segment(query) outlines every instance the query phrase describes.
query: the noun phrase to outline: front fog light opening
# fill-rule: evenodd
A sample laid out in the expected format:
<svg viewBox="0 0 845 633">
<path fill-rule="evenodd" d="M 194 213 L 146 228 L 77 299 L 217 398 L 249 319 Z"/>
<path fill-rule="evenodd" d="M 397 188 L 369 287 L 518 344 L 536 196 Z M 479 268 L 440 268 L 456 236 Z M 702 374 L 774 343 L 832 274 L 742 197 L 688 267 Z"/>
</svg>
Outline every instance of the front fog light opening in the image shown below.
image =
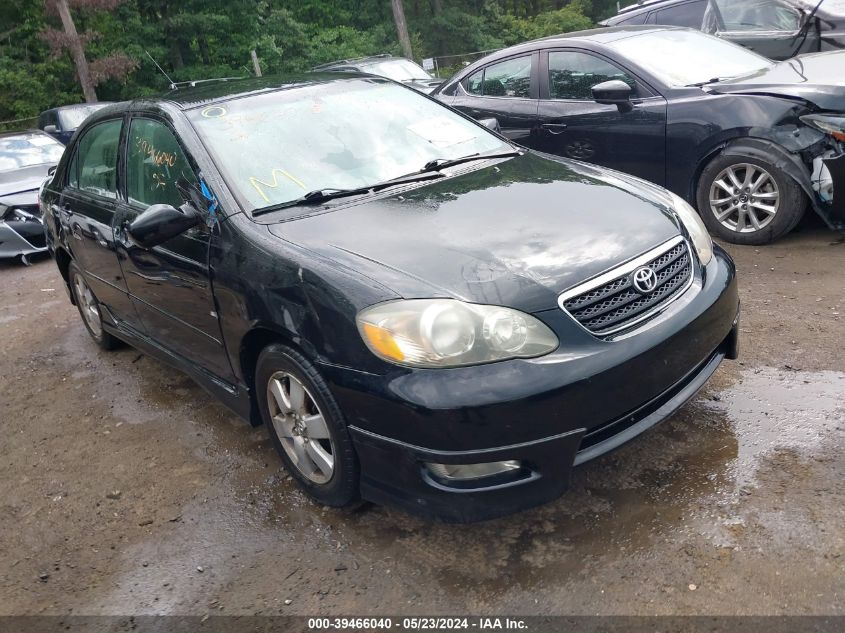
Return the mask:
<svg viewBox="0 0 845 633">
<path fill-rule="evenodd" d="M 516 460 L 501 461 L 469 464 L 455 464 L 425 463 L 425 467 L 429 474 L 439 483 L 452 487 L 466 487 L 487 486 L 522 478 L 525 471 L 522 461 Z"/>
</svg>

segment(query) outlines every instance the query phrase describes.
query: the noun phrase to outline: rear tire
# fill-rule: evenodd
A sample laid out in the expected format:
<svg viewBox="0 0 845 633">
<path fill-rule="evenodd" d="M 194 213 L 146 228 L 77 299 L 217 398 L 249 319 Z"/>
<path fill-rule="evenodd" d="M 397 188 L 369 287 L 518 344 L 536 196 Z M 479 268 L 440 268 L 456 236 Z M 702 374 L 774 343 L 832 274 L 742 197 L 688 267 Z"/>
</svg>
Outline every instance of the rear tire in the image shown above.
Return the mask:
<svg viewBox="0 0 845 633">
<path fill-rule="evenodd" d="M 111 350 L 120 346 L 120 340 L 110 334 L 103 329 L 100 304 L 96 297 L 91 290 L 81 271 L 75 263 L 71 262 L 68 268 L 68 280 L 76 305 L 86 329 L 91 337 L 102 350 Z"/>
<path fill-rule="evenodd" d="M 731 243 L 747 245 L 762 245 L 776 240 L 790 232 L 802 218 L 808 203 L 807 197 L 796 182 L 781 169 L 768 161 L 745 155 L 727 155 L 721 154 L 711 161 L 704 169 L 699 179 L 696 198 L 700 215 L 711 234 Z"/>
<path fill-rule="evenodd" d="M 258 358 L 255 379 L 255 394 L 261 414 L 273 444 L 289 473 L 306 493 L 320 503 L 335 507 L 348 507 L 356 505 L 359 499 L 359 464 L 340 409 L 316 367 L 297 351 L 279 344 L 273 344 L 264 349 Z"/>
</svg>

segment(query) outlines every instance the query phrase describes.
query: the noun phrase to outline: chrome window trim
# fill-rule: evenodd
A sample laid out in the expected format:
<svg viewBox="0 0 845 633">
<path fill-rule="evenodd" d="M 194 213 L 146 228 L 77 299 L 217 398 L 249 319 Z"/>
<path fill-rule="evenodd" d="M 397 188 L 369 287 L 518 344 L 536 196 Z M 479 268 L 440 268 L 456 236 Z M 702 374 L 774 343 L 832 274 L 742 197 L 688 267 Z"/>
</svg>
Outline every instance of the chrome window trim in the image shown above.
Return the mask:
<svg viewBox="0 0 845 633">
<path fill-rule="evenodd" d="M 662 311 L 679 298 L 692 286 L 695 276 L 695 270 L 693 254 L 689 244 L 683 235 L 678 235 L 635 258 L 593 278 L 569 289 L 560 294 L 558 298 L 558 305 L 579 327 L 592 336 L 600 338 L 632 328 Z M 632 273 L 636 269 L 652 261 L 673 248 L 679 244 L 684 242 L 692 269 L 688 280 L 685 284 L 671 299 L 652 308 L 635 319 L 620 326 L 597 332 L 592 331 L 578 321 L 565 307 L 565 302 L 574 297 L 590 291 Z"/>
</svg>

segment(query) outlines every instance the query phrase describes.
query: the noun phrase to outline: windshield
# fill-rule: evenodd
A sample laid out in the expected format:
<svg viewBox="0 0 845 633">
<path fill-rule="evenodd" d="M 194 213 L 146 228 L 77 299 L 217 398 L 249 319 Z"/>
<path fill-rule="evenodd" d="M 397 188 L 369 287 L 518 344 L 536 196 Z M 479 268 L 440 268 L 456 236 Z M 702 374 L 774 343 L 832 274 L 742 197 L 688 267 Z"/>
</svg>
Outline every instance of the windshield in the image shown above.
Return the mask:
<svg viewBox="0 0 845 633">
<path fill-rule="evenodd" d="M 58 163 L 64 150 L 64 146 L 52 138 L 44 134 L 32 133 L 24 133 L 12 136 L 0 137 L 0 171 L 8 171 L 41 164 L 53 164 Z"/>
<path fill-rule="evenodd" d="M 750 74 L 772 66 L 773 62 L 735 44 L 693 30 L 667 30 L 646 33 L 618 40 L 609 44 L 610 47 L 662 80 L 669 86 L 685 86 L 709 81 L 715 78 L 731 78 Z"/>
<path fill-rule="evenodd" d="M 386 77 L 400 82 L 404 81 L 419 80 L 427 81 L 433 79 L 431 75 L 418 65 L 406 59 L 392 59 L 385 61 L 361 65 L 360 70 L 367 73 Z"/>
<path fill-rule="evenodd" d="M 441 158 L 447 159 L 513 149 L 490 132 L 414 91 L 382 80 L 351 78 L 235 99 L 194 110 L 189 115 L 195 127 L 242 203 L 250 210 L 291 201 L 315 190 L 360 188 L 420 171 L 427 162 Z"/>
<path fill-rule="evenodd" d="M 61 129 L 64 131 L 69 131 L 77 129 L 88 116 L 105 105 L 94 105 L 82 106 L 65 109 L 59 111 L 59 117 L 61 121 Z"/>
</svg>

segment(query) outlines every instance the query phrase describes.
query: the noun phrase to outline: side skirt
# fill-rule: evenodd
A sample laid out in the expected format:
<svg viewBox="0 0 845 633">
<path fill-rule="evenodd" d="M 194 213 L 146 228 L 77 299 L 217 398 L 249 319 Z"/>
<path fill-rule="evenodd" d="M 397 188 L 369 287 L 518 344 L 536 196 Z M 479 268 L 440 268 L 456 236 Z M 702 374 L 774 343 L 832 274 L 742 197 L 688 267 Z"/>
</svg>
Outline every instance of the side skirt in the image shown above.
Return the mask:
<svg viewBox="0 0 845 633">
<path fill-rule="evenodd" d="M 116 318 L 106 306 L 102 306 L 104 313 L 103 325 L 105 330 L 128 344 L 166 364 L 185 373 L 210 394 L 245 421 L 255 426 L 251 419 L 251 400 L 247 387 L 230 383 L 211 373 L 195 363 L 167 349 L 146 335 Z"/>
</svg>

